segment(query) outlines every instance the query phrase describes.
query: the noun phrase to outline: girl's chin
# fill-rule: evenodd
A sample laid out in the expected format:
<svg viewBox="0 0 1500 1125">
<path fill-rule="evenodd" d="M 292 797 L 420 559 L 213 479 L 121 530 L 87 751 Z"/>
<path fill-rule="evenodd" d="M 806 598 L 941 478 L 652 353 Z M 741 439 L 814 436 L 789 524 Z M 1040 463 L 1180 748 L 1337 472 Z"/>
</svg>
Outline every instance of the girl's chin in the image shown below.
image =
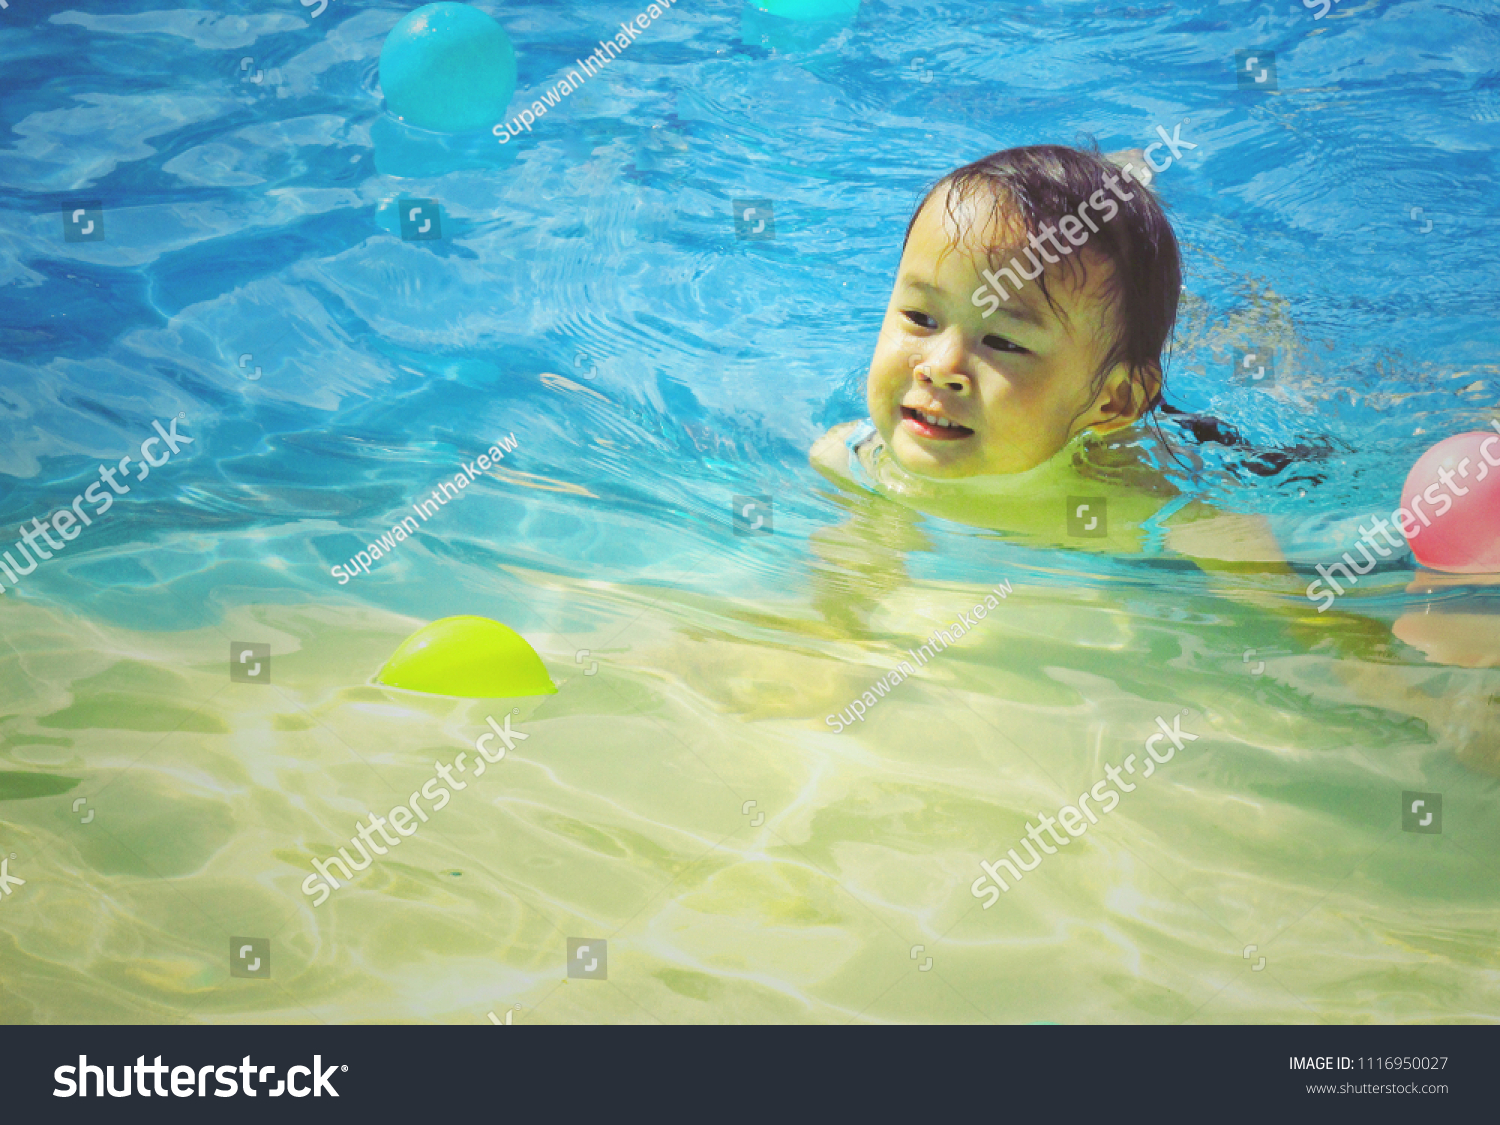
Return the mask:
<svg viewBox="0 0 1500 1125">
<path fill-rule="evenodd" d="M 933 479 L 954 480 L 983 474 L 983 470 L 978 468 L 967 452 L 955 449 L 950 452 L 946 445 L 939 445 L 936 449 L 932 448 L 933 443 L 920 443 L 898 431 L 889 447 L 902 468 L 915 475 Z"/>
<path fill-rule="evenodd" d="M 986 464 L 974 455 L 973 451 L 950 447 L 947 443 L 918 442 L 898 429 L 886 446 L 899 466 L 912 475 L 928 479 L 943 481 L 977 480 L 983 478 L 1010 478 L 1032 471 L 1050 462 L 1052 458 L 1046 458 L 1033 464 L 1005 465 Z"/>
</svg>

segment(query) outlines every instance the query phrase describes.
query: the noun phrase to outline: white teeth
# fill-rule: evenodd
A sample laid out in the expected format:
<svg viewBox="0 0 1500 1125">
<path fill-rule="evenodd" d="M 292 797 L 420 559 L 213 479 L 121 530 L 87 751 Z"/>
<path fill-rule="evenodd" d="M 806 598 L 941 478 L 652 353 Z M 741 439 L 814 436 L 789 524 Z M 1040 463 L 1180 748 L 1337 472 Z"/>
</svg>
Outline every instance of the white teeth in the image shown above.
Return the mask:
<svg viewBox="0 0 1500 1125">
<path fill-rule="evenodd" d="M 956 428 L 956 424 L 948 420 L 929 413 L 918 410 L 915 412 L 927 423 L 949 428 Z"/>
</svg>

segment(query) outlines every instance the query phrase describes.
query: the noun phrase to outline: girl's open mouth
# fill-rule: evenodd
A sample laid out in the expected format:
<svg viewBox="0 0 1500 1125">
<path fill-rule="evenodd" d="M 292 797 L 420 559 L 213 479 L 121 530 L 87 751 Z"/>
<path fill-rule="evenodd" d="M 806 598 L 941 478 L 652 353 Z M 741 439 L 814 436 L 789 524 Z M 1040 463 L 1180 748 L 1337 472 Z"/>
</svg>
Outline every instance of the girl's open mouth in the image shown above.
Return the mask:
<svg viewBox="0 0 1500 1125">
<path fill-rule="evenodd" d="M 904 425 L 913 433 L 926 438 L 938 440 L 955 440 L 974 435 L 975 431 L 934 414 L 908 407 L 902 405 L 901 412 Z"/>
</svg>

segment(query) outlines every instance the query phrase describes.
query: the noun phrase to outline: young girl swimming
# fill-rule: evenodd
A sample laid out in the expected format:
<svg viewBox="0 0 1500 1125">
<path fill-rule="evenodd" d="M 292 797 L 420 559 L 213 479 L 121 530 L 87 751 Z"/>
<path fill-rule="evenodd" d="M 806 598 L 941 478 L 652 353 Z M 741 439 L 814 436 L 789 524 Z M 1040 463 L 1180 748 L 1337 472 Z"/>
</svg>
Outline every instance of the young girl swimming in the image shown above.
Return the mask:
<svg viewBox="0 0 1500 1125">
<path fill-rule="evenodd" d="M 827 617 L 850 631 L 862 628 L 862 615 L 900 581 L 902 553 L 923 544 L 910 510 L 1000 531 L 1035 544 L 1119 551 L 1174 550 L 1206 570 L 1258 571 L 1288 578 L 1285 598 L 1270 588 L 1232 591 L 1234 600 L 1258 602 L 1291 622 L 1292 636 L 1305 645 L 1332 638 L 1343 653 L 1386 661 L 1390 626 L 1352 613 L 1309 613 L 1301 588 L 1262 517 L 1224 513 L 1185 495 L 1150 461 L 1138 425 L 1162 404 L 1162 356 L 1172 335 L 1182 284 L 1178 242 L 1145 174 L 1130 161 L 1058 145 L 1006 149 L 947 174 L 929 191 L 909 223 L 899 268 L 866 382 L 869 420 L 836 426 L 814 444 L 811 460 L 826 476 L 860 496 L 885 495 L 904 507 L 881 512 L 878 502 L 857 504 L 854 525 L 814 536 L 835 577 L 819 605 Z M 1500 661 L 1491 618 L 1434 614 L 1402 616 L 1395 633 L 1439 662 L 1482 668 Z M 1243 445 L 1229 426 L 1166 408 L 1201 440 Z M 1300 457 L 1328 451 L 1303 447 L 1258 455 L 1271 472 Z"/>
<path fill-rule="evenodd" d="M 1007 149 L 946 174 L 929 192 L 908 226 L 903 254 L 867 381 L 868 421 L 837 426 L 815 444 L 811 459 L 822 472 L 841 484 L 863 484 L 924 512 L 1049 543 L 1140 550 L 1163 539 L 1182 553 L 1226 562 L 1282 561 L 1268 528 L 1261 519 L 1223 515 L 1182 495 L 1138 453 L 1127 433 L 1161 403 L 1162 354 L 1170 338 L 1182 286 L 1178 243 L 1159 202 L 1131 162 L 1120 166 L 1096 152 L 1047 145 Z"/>
</svg>

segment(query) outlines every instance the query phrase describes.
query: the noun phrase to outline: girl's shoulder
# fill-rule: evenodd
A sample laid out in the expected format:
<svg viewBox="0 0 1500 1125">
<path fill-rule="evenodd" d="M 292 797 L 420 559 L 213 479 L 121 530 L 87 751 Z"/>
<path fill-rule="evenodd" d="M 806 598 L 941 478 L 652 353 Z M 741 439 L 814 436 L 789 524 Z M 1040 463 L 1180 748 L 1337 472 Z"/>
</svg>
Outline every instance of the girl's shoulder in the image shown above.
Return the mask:
<svg viewBox="0 0 1500 1125">
<path fill-rule="evenodd" d="M 869 419 L 840 424 L 832 428 L 814 443 L 809 454 L 811 464 L 836 484 L 859 486 L 858 467 L 861 452 L 877 435 L 876 428 Z"/>
</svg>

